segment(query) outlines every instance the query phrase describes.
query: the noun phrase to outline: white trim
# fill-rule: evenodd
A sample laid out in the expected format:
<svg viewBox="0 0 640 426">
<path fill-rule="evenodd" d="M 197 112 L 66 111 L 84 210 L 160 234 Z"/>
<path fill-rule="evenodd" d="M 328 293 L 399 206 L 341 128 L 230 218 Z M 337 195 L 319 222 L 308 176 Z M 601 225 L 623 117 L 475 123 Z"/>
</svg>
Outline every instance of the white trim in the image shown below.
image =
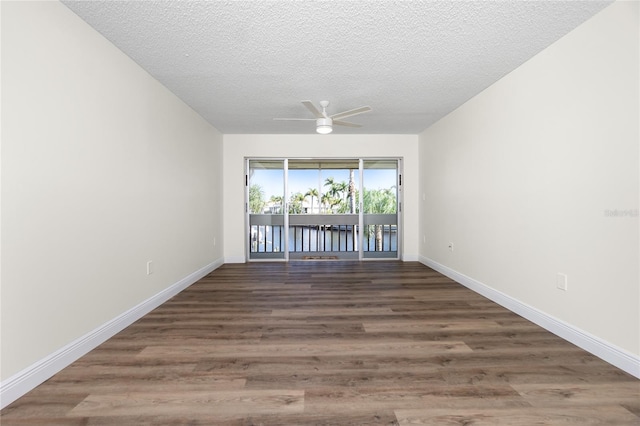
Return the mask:
<svg viewBox="0 0 640 426">
<path fill-rule="evenodd" d="M 84 355 L 145 315 L 222 265 L 222 258 L 213 262 L 194 272 L 169 287 L 95 329 L 5 380 L 0 383 L 0 409 L 5 407 Z"/>
<path fill-rule="evenodd" d="M 459 283 L 540 326 L 628 373 L 640 379 L 640 356 L 631 353 L 585 331 L 552 316 L 533 307 L 523 303 L 474 279 L 421 255 L 419 261 L 423 264 L 437 271 Z"/>
<path fill-rule="evenodd" d="M 224 262 L 225 264 L 236 263 L 246 263 L 246 261 L 245 257 L 241 256 L 229 256 L 231 257 L 226 257 L 224 258 Z"/>
<path fill-rule="evenodd" d="M 406 254 L 404 255 L 403 255 L 401 260 L 405 262 L 414 262 L 419 261 L 419 256 L 418 256 L 414 254 Z"/>
</svg>

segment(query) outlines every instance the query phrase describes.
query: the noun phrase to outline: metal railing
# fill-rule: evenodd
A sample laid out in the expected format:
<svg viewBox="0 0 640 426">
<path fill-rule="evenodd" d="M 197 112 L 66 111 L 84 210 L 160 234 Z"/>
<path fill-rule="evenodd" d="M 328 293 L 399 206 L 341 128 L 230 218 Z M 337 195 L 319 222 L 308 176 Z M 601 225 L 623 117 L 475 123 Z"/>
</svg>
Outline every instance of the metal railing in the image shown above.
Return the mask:
<svg viewBox="0 0 640 426">
<path fill-rule="evenodd" d="M 358 252 L 358 225 L 299 225 L 289 227 L 289 250 L 292 252 Z"/>
<path fill-rule="evenodd" d="M 315 215 L 311 214 L 300 214 L 298 215 L 289 215 L 288 249 L 290 253 L 352 253 L 357 254 L 359 250 L 359 216 L 350 214 Z M 364 214 L 363 250 L 364 254 L 373 253 L 372 257 L 379 257 L 397 253 L 398 247 L 398 232 L 396 220 L 396 215 L 370 215 Z M 284 215 L 250 215 L 250 237 L 249 245 L 250 253 L 279 255 L 283 254 L 285 247 Z"/>
</svg>

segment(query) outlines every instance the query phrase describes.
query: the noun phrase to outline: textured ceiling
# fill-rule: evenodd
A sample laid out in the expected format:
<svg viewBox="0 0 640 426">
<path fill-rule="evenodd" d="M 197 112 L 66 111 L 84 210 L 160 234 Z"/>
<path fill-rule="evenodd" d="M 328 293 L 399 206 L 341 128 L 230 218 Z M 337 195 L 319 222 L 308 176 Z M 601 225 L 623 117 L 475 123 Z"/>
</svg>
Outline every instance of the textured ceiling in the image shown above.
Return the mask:
<svg viewBox="0 0 640 426">
<path fill-rule="evenodd" d="M 312 117 L 300 101 L 309 99 L 317 105 L 320 100 L 330 100 L 329 114 L 368 104 L 374 111 L 348 119 L 364 126 L 359 129 L 335 127 L 334 133 L 417 134 L 576 27 L 610 3 L 604 1 L 232 1 L 62 1 L 73 11 L 128 55 L 223 133 L 315 133 L 312 121 L 273 121 L 277 117 Z"/>
</svg>

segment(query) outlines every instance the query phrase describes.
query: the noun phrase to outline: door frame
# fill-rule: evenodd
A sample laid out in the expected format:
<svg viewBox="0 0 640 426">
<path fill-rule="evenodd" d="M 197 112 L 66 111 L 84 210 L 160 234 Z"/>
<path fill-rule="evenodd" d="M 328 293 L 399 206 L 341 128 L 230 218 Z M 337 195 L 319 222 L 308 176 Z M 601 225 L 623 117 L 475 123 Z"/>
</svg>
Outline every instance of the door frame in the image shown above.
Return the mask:
<svg viewBox="0 0 640 426">
<path fill-rule="evenodd" d="M 388 157 L 315 157 L 311 158 L 305 157 L 244 157 L 244 202 L 245 224 L 243 230 L 243 235 L 245 251 L 245 261 L 250 262 L 265 262 L 299 260 L 296 254 L 293 260 L 290 255 L 289 238 L 290 224 L 289 201 L 287 197 L 289 185 L 289 160 L 328 162 L 343 161 L 358 161 L 358 172 L 359 194 L 357 202 L 358 210 L 358 246 L 357 257 L 349 256 L 339 260 L 357 260 L 361 261 L 390 260 L 400 260 L 402 256 L 403 237 L 404 233 L 402 205 L 403 207 L 403 158 L 394 156 Z M 284 252 L 281 258 L 251 258 L 251 215 L 249 207 L 250 169 L 251 161 L 282 161 L 283 167 L 283 227 L 282 232 L 284 240 Z M 364 176 L 363 169 L 365 161 L 396 161 L 396 256 L 392 257 L 364 255 L 364 234 L 363 230 L 365 224 L 363 207 L 362 193 L 364 186 Z M 330 219 L 327 223 L 333 223 Z"/>
</svg>

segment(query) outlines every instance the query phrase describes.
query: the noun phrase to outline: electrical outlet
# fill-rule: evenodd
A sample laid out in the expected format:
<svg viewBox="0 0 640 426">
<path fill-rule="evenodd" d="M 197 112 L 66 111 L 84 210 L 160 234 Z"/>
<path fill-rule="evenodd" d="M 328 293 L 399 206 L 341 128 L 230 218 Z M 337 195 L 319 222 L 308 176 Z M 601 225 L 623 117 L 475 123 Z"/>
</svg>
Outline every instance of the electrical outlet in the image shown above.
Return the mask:
<svg viewBox="0 0 640 426">
<path fill-rule="evenodd" d="M 566 274 L 558 273 L 557 275 L 556 284 L 557 288 L 564 291 L 567 291 L 568 279 L 568 278 Z"/>
<path fill-rule="evenodd" d="M 147 275 L 151 275 L 153 273 L 154 269 L 153 261 L 148 261 L 146 267 L 147 265 Z"/>
<path fill-rule="evenodd" d="M 454 246 L 453 242 L 451 242 L 448 244 L 448 248 L 450 251 L 454 251 Z"/>
</svg>

